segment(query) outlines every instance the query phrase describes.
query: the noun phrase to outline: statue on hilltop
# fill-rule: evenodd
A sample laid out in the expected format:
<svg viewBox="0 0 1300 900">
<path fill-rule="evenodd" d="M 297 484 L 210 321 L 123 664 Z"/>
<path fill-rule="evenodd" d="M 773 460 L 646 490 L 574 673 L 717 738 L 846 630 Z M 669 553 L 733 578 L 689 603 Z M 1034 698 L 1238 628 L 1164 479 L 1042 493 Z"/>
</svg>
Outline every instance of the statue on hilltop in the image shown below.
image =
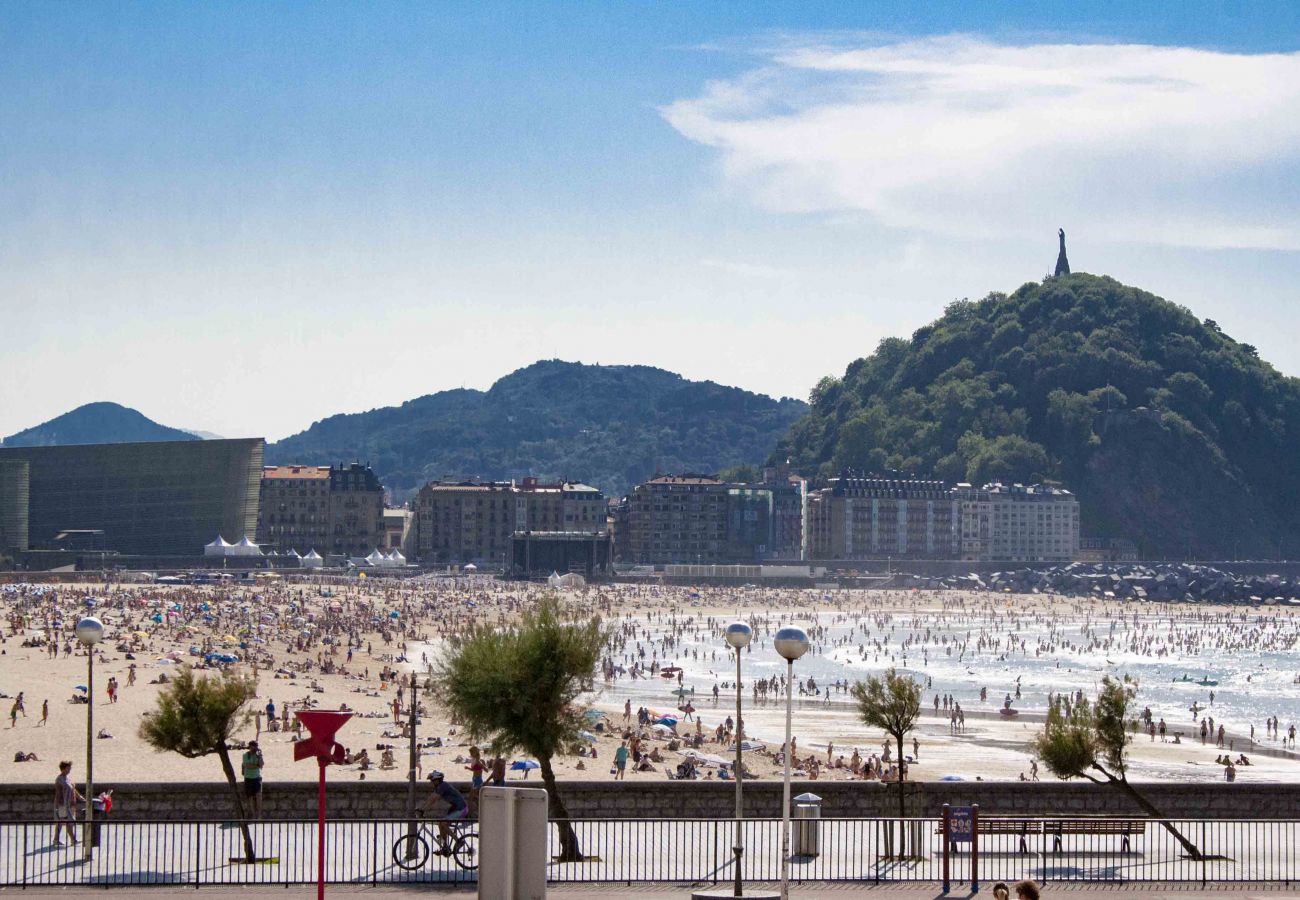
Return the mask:
<svg viewBox="0 0 1300 900">
<path fill-rule="evenodd" d="M 1070 274 L 1070 268 L 1066 252 L 1065 239 L 1065 233 L 1063 228 L 1058 229 L 1059 239 L 1059 252 L 1055 270 L 1055 276 L 1067 275 Z"/>
</svg>

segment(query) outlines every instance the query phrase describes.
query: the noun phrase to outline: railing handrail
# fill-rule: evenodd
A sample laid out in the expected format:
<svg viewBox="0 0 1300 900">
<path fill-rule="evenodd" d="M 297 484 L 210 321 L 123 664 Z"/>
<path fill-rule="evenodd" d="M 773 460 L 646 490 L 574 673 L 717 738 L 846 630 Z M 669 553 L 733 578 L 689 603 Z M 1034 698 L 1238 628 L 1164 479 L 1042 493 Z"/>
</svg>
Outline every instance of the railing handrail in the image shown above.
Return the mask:
<svg viewBox="0 0 1300 900">
<path fill-rule="evenodd" d="M 1158 824 L 1163 823 L 1234 825 L 1292 823 L 1300 824 L 1300 816 L 1289 818 L 1265 818 L 1179 817 L 1175 816 L 1153 817 L 1140 813 L 1129 815 L 1105 814 L 1055 814 L 987 813 L 981 810 L 979 821 L 1107 821 L 1122 822 L 1139 820 Z M 269 817 L 241 819 L 233 815 L 175 819 L 101 816 L 96 820 L 105 826 L 128 825 L 161 825 L 300 824 L 317 825 L 316 817 Z M 551 823 L 566 821 L 574 825 L 589 823 L 626 823 L 633 824 L 734 822 L 736 817 L 616 817 L 550 818 Z M 942 822 L 942 814 L 918 816 L 818 816 L 816 822 Z M 439 817 L 395 815 L 378 817 L 352 817 L 327 820 L 327 825 L 352 825 L 421 822 L 438 823 Z M 52 816 L 48 818 L 27 818 L 0 820 L 0 828 L 15 826 L 50 826 L 57 820 Z M 781 816 L 747 816 L 741 821 L 780 823 Z M 462 820 L 477 824 L 477 818 Z"/>
</svg>

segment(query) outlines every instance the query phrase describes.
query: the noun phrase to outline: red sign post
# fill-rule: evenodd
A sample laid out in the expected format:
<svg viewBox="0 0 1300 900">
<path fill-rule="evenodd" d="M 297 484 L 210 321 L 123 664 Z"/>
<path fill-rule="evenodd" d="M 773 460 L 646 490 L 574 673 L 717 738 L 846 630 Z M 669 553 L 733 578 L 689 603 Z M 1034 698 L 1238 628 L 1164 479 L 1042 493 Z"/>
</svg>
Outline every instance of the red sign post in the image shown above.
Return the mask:
<svg viewBox="0 0 1300 900">
<path fill-rule="evenodd" d="M 343 763 L 345 750 L 342 745 L 334 740 L 339 728 L 352 716 L 350 712 L 331 710 L 311 710 L 295 713 L 309 733 L 309 737 L 296 743 L 294 747 L 294 757 L 296 762 L 313 756 L 317 760 L 319 769 L 318 804 L 318 900 L 324 900 L 325 867 L 325 821 L 326 801 L 325 774 L 326 768 L 331 762 Z"/>
</svg>

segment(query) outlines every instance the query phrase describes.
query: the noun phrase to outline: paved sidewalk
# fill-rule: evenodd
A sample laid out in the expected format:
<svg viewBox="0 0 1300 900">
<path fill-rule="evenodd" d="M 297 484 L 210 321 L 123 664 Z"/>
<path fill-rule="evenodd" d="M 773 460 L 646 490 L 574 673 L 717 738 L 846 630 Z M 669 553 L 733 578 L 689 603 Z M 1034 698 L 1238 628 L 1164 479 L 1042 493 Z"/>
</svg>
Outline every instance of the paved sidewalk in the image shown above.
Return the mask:
<svg viewBox="0 0 1300 900">
<path fill-rule="evenodd" d="M 141 898 L 148 900 L 239 898 L 250 900 L 308 900 L 315 897 L 315 887 L 240 887 L 236 886 L 190 887 L 158 887 L 136 886 L 115 888 L 95 887 L 58 887 L 0 888 L 0 895 L 28 898 L 66 897 Z M 1180 900 L 1223 900 L 1229 896 L 1241 900 L 1300 900 L 1300 887 L 1228 884 L 1218 886 L 1143 884 L 1098 884 L 1063 883 L 1044 886 L 1043 897 L 1152 898 L 1174 897 Z M 939 885 L 807 883 L 790 887 L 791 900 L 858 900 L 944 900 Z M 638 900 L 688 900 L 693 885 L 633 884 L 552 885 L 547 895 L 550 900 L 590 900 L 629 897 Z M 477 896 L 474 890 L 418 886 L 341 886 L 327 886 L 326 895 L 331 900 L 393 900 L 404 897 L 446 897 L 450 900 L 466 900 Z M 946 897 L 952 900 L 970 900 L 969 885 L 955 885 Z M 978 898 L 991 897 L 991 884 L 983 883 Z"/>
</svg>

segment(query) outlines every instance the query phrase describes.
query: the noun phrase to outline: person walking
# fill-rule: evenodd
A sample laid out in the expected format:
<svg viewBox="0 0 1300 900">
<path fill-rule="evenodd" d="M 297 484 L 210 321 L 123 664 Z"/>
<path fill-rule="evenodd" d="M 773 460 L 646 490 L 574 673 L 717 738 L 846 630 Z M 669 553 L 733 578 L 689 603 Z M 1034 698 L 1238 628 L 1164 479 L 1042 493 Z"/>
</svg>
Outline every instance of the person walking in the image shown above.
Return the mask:
<svg viewBox="0 0 1300 900">
<path fill-rule="evenodd" d="M 630 754 L 628 747 L 627 741 L 623 741 L 615 752 L 614 760 L 615 770 L 615 780 L 625 780 L 625 774 L 627 761 Z"/>
<path fill-rule="evenodd" d="M 264 758 L 256 740 L 249 742 L 248 747 L 242 757 L 241 765 L 245 788 L 245 796 L 249 799 L 254 817 L 261 818 L 263 808 L 262 799 Z"/>
<path fill-rule="evenodd" d="M 47 725 L 49 716 L 49 703 L 48 699 L 45 699 L 42 704 L 42 716 L 39 724 L 43 726 Z"/>
<path fill-rule="evenodd" d="M 62 846 L 59 838 L 61 829 L 66 828 L 70 844 L 74 845 L 78 844 L 75 831 L 76 813 L 76 802 L 86 802 L 84 798 L 69 781 L 69 776 L 73 763 L 69 761 L 60 761 L 59 766 L 59 774 L 56 778 L 54 796 L 55 828 L 52 840 L 52 846 Z"/>
</svg>

